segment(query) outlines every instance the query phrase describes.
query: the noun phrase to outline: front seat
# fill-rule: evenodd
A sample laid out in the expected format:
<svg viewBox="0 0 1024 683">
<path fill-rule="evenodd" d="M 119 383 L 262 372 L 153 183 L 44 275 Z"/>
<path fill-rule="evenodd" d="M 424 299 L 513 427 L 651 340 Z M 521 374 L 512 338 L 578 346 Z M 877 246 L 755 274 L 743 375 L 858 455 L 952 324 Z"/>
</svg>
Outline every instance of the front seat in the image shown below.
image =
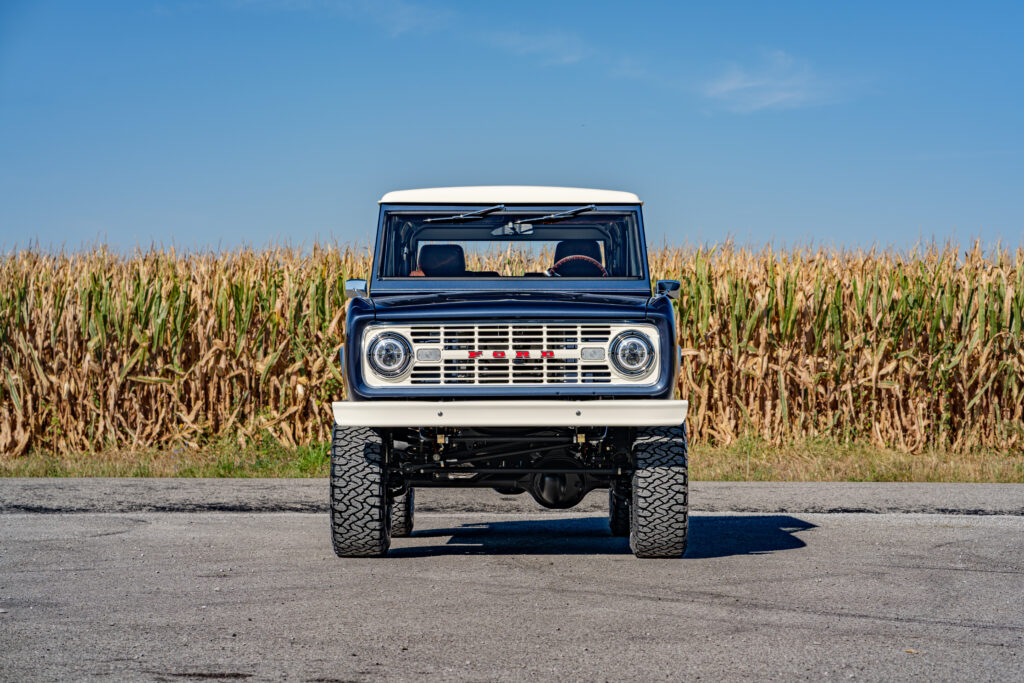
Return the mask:
<svg viewBox="0 0 1024 683">
<path fill-rule="evenodd" d="M 418 263 L 419 269 L 426 277 L 462 277 L 466 275 L 465 266 L 465 258 L 463 248 L 457 245 L 425 245 L 419 250 Z"/>
</svg>

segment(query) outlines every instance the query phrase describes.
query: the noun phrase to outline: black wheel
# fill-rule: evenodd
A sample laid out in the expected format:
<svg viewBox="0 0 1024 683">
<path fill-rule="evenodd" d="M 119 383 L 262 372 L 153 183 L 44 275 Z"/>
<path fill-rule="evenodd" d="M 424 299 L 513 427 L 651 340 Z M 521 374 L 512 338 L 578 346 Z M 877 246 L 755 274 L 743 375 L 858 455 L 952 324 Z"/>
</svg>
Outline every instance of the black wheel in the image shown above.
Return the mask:
<svg viewBox="0 0 1024 683">
<path fill-rule="evenodd" d="M 612 535 L 618 537 L 628 537 L 630 533 L 630 520 L 631 514 L 630 510 L 631 496 L 628 482 L 615 481 L 609 489 L 609 524 Z"/>
<path fill-rule="evenodd" d="M 687 439 L 685 425 L 669 427 L 652 427 L 639 430 L 633 448 L 636 465 L 632 483 L 630 544 L 635 556 L 645 558 L 679 558 L 686 552 L 688 529 L 688 494 Z"/>
<path fill-rule="evenodd" d="M 391 537 L 407 537 L 412 535 L 414 524 L 414 488 L 409 488 L 406 493 L 393 499 L 391 506 Z"/>
<path fill-rule="evenodd" d="M 330 509 L 333 548 L 338 557 L 379 557 L 387 554 L 391 538 L 386 486 L 385 454 L 380 435 L 368 428 L 348 428 L 334 425 L 331 452 L 330 488 L 331 492 Z"/>
</svg>

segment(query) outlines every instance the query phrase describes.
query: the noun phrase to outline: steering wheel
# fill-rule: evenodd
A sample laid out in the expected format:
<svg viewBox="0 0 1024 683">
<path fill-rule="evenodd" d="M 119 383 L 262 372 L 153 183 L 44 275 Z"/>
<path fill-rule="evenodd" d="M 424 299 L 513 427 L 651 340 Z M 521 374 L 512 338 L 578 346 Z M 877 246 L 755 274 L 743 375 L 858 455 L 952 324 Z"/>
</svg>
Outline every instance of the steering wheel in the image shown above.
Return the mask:
<svg viewBox="0 0 1024 683">
<path fill-rule="evenodd" d="M 549 276 L 562 276 L 559 270 L 567 265 L 582 266 L 582 270 L 591 272 L 578 273 L 574 275 L 583 277 L 592 276 L 608 277 L 608 273 L 601 263 L 590 257 L 578 254 L 568 256 L 556 262 L 547 272 Z"/>
</svg>

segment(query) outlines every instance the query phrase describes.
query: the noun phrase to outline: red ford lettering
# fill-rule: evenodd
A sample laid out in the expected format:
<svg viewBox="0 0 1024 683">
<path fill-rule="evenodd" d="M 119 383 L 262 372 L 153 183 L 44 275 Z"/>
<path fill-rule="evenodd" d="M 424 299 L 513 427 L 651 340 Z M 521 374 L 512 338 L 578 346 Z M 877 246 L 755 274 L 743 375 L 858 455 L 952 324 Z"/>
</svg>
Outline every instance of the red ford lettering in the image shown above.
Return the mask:
<svg viewBox="0 0 1024 683">
<path fill-rule="evenodd" d="M 508 352 L 504 351 L 491 351 L 491 357 L 498 359 L 506 358 L 513 354 L 515 359 L 527 359 L 534 358 L 531 351 L 527 350 L 512 350 Z M 468 358 L 472 359 L 481 358 L 485 352 L 481 351 L 467 351 Z M 539 351 L 541 358 L 554 358 L 554 351 Z"/>
</svg>

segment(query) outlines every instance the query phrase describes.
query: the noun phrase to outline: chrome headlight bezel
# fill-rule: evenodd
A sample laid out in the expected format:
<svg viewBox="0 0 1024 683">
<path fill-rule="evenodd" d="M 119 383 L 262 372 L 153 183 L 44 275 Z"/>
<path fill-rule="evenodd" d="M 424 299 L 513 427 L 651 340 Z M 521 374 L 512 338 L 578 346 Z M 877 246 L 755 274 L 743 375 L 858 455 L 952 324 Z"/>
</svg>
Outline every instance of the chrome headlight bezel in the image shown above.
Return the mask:
<svg viewBox="0 0 1024 683">
<path fill-rule="evenodd" d="M 620 374 L 631 379 L 640 378 L 650 374 L 655 364 L 656 353 L 650 338 L 645 334 L 637 330 L 628 330 L 615 337 L 609 348 L 609 355 L 612 367 Z M 646 359 L 638 368 L 631 369 L 622 365 L 619 356 L 619 351 L 623 344 L 633 340 L 639 341 L 647 355 Z"/>
<path fill-rule="evenodd" d="M 366 351 L 368 364 L 371 370 L 378 376 L 387 380 L 396 380 L 404 376 L 412 368 L 413 354 L 411 343 L 403 335 L 393 332 L 384 332 L 375 336 L 369 344 Z M 402 354 L 401 363 L 393 368 L 385 368 L 378 363 L 376 351 L 384 343 L 393 343 L 399 348 Z"/>
</svg>

